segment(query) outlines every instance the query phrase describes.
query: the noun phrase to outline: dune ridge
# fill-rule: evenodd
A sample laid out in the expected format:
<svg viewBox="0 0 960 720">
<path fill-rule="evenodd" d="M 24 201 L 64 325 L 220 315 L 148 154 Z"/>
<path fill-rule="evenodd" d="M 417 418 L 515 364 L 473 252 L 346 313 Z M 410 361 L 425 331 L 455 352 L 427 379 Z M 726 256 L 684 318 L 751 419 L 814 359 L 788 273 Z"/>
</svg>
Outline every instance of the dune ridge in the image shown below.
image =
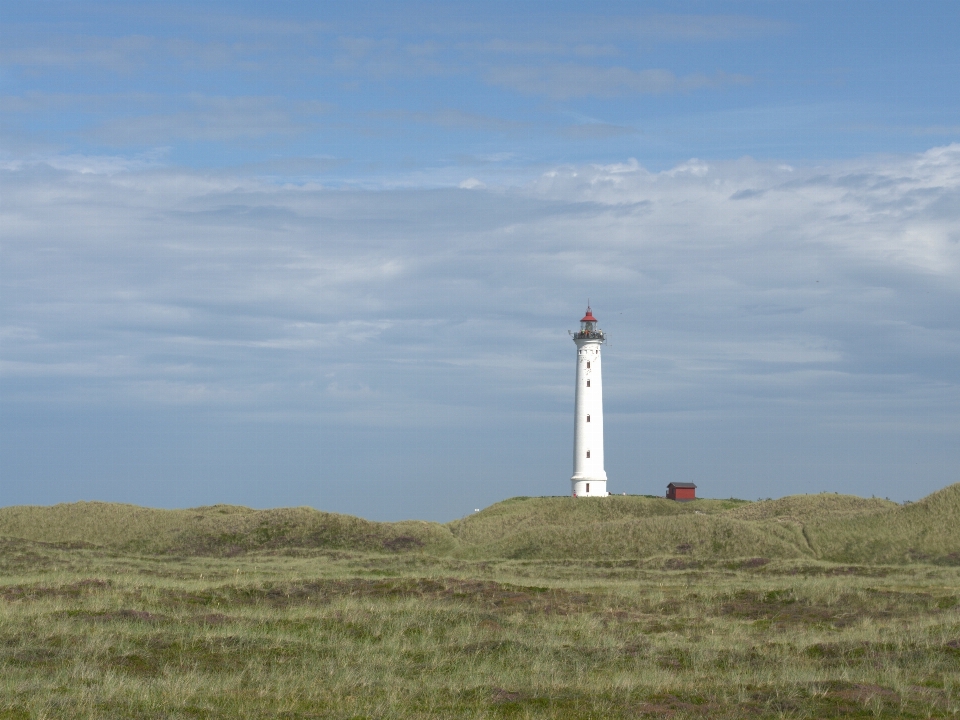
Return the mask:
<svg viewBox="0 0 960 720">
<path fill-rule="evenodd" d="M 425 521 L 379 522 L 305 507 L 258 510 L 226 504 L 178 510 L 155 509 L 116 503 L 82 502 L 49 506 L 13 506 L 0 509 L 0 537 L 22 541 L 152 555 L 232 555 L 255 552 L 284 552 L 343 551 L 392 553 L 415 552 L 471 558 L 560 559 L 567 558 L 632 559 L 675 557 L 707 561 L 753 557 L 776 559 L 808 558 L 837 562 L 899 564 L 919 562 L 960 566 L 960 483 L 948 486 L 913 504 L 899 505 L 887 500 L 835 494 L 799 495 L 758 502 L 702 499 L 684 504 L 647 496 L 616 496 L 600 499 L 576 499 L 564 497 L 515 497 L 446 524 Z"/>
</svg>

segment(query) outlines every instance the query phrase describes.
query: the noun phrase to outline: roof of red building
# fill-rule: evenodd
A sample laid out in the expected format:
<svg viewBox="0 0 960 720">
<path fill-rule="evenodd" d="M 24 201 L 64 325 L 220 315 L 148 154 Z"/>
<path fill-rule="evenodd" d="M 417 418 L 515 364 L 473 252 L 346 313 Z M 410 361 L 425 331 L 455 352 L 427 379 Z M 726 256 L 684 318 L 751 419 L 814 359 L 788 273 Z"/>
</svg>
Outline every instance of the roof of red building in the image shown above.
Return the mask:
<svg viewBox="0 0 960 720">
<path fill-rule="evenodd" d="M 671 487 L 680 489 L 684 489 L 689 488 L 694 489 L 697 487 L 694 483 L 674 482 L 670 482 L 667 487 Z"/>
</svg>

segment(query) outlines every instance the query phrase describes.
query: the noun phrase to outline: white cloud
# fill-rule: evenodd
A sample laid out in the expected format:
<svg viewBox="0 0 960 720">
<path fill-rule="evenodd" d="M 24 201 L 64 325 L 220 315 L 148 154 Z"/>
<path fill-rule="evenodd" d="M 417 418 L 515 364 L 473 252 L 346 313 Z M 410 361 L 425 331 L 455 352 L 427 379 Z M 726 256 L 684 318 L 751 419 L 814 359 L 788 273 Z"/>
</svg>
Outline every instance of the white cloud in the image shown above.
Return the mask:
<svg viewBox="0 0 960 720">
<path fill-rule="evenodd" d="M 545 67 L 522 66 L 500 67 L 491 68 L 485 75 L 485 79 L 490 85 L 504 86 L 527 95 L 541 95 L 560 100 L 583 97 L 611 97 L 633 94 L 657 94 L 688 91 L 704 88 L 749 84 L 752 78 L 742 75 L 719 72 L 713 75 L 693 74 L 679 77 L 669 70 L 663 69 L 636 70 L 624 67 L 601 67 L 589 65 L 565 64 Z"/>
<path fill-rule="evenodd" d="M 735 341 L 742 350 L 724 356 L 772 360 L 768 318 L 788 323 L 774 332 L 799 347 L 830 347 L 829 352 L 796 351 L 802 361 L 835 362 L 846 356 L 836 336 L 799 333 L 810 316 L 861 317 L 874 327 L 887 321 L 875 311 L 904 283 L 937 282 L 935 293 L 956 288 L 959 261 L 955 210 L 960 182 L 960 145 L 871 165 L 865 160 L 794 170 L 747 160 L 709 165 L 693 160 L 661 173 L 648 172 L 634 159 L 618 164 L 557 168 L 523 189 L 456 197 L 444 190 L 340 191 L 264 184 L 250 178 L 149 170 L 149 162 L 111 158 L 60 157 L 48 163 L 61 173 L 52 177 L 29 164 L 5 171 L 6 279 L 30 290 L 7 298 L 7 322 L 18 350 L 42 346 L 54 354 L 41 362 L 65 362 L 56 335 L 82 316 L 94 338 L 116 326 L 133 343 L 181 344 L 181 338 L 204 338 L 229 356 L 232 348 L 295 349 L 313 345 L 329 334 L 327 313 L 377 332 L 334 330 L 354 342 L 395 342 L 388 336 L 406 314 L 440 323 L 435 332 L 450 332 L 458 317 L 475 317 L 488 292 L 522 301 L 524 308 L 590 285 L 628 305 L 644 297 L 662 303 L 670 316 L 712 308 L 720 325 L 745 319 L 758 326 Z M 438 310 L 433 301 L 452 292 L 458 303 Z M 486 184 L 473 177 L 452 184 L 481 191 Z M 888 281 L 878 286 L 864 277 L 881 272 Z"/>
<path fill-rule="evenodd" d="M 619 32 L 631 32 L 641 36 L 664 38 L 689 41 L 724 40 L 769 36 L 782 34 L 790 28 L 789 23 L 758 17 L 731 15 L 656 14 L 641 18 L 626 18 L 607 21 L 611 27 L 615 26 Z"/>
<path fill-rule="evenodd" d="M 460 45 L 465 49 L 475 49 L 490 53 L 503 54 L 538 55 L 564 54 L 568 50 L 563 44 L 540 41 L 528 41 L 497 39 L 493 39 L 486 42 Z"/>
<path fill-rule="evenodd" d="M 615 56 L 621 54 L 620 50 L 613 45 L 607 43 L 602 45 L 594 44 L 582 44 L 574 47 L 574 54 L 583 57 Z"/>
<path fill-rule="evenodd" d="M 526 130 L 531 127 L 529 123 L 520 122 L 492 116 L 466 112 L 452 107 L 429 112 L 414 112 L 398 110 L 376 113 L 372 116 L 400 120 L 409 120 L 414 122 L 431 124 L 446 128 L 462 128 L 485 131 L 514 133 L 521 130 Z"/>
<path fill-rule="evenodd" d="M 600 122 L 587 122 L 566 126 L 561 129 L 561 136 L 577 140 L 605 139 L 638 134 L 638 130 L 632 127 Z"/>
<path fill-rule="evenodd" d="M 185 99 L 186 108 L 179 110 L 113 118 L 92 129 L 89 134 L 108 144 L 155 144 L 177 139 L 196 141 L 233 141 L 271 136 L 287 137 L 300 134 L 319 127 L 318 117 L 330 110 L 329 106 L 315 101 L 289 102 L 280 98 L 257 96 L 223 97 L 192 94 Z M 179 104 L 174 100 L 166 105 Z"/>
<path fill-rule="evenodd" d="M 568 337 L 588 296 L 610 337 L 607 383 L 611 429 L 629 422 L 724 428 L 776 425 L 784 415 L 809 434 L 829 424 L 871 432 L 880 424 L 910 433 L 951 421 L 960 397 L 960 326 L 955 309 L 960 291 L 960 144 L 909 156 L 863 159 L 806 167 L 752 161 L 683 163 L 665 172 L 650 172 L 637 161 L 553 168 L 525 187 L 497 186 L 451 172 L 447 187 L 355 190 L 262 181 L 252 176 L 193 172 L 99 158 L 63 158 L 0 170 L 4 246 L 0 382 L 7 414 L 32 404 L 206 408 L 234 417 L 336 418 L 337 428 L 487 427 L 492 414 L 542 426 L 545 418 L 567 418 Z"/>
<path fill-rule="evenodd" d="M 140 35 L 131 35 L 119 38 L 63 35 L 54 39 L 49 37 L 31 43 L 28 35 L 18 37 L 0 52 L 0 64 L 41 68 L 73 68 L 83 65 L 99 66 L 117 72 L 126 73 L 143 64 L 148 56 L 160 50 L 161 43 L 154 38 Z"/>
</svg>

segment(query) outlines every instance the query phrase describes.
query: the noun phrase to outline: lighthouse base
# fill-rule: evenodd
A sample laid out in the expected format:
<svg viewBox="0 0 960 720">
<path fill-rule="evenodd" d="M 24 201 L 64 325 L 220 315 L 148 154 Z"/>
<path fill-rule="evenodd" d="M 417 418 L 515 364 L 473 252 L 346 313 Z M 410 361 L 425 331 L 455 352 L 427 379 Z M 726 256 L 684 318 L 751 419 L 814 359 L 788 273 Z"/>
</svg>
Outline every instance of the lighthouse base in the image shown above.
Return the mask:
<svg viewBox="0 0 960 720">
<path fill-rule="evenodd" d="M 607 491 L 607 480 L 579 479 L 572 479 L 572 492 L 575 497 L 606 497 L 610 494 Z"/>
</svg>

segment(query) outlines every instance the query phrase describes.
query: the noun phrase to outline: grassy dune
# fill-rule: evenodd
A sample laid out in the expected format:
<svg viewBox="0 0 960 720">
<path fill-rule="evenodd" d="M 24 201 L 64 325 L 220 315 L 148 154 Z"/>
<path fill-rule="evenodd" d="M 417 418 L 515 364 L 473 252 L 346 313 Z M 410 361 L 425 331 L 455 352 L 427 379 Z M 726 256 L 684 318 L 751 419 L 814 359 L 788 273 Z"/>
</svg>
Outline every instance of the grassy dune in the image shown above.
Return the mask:
<svg viewBox="0 0 960 720">
<path fill-rule="evenodd" d="M 611 496 L 607 498 L 535 497 L 513 498 L 493 505 L 480 512 L 448 524 L 457 537 L 471 545 L 481 545 L 499 540 L 504 534 L 532 527 L 600 525 L 604 523 L 626 521 L 645 521 L 660 517 L 674 518 L 707 514 L 716 515 L 750 503 L 740 500 L 700 500 L 682 503 L 644 496 Z"/>
<path fill-rule="evenodd" d="M 854 496 L 831 493 L 824 494 L 789 496 L 777 499 L 744 504 L 728 514 L 732 517 L 744 520 L 774 520 L 778 518 L 792 518 L 802 522 L 811 522 L 828 518 L 837 519 L 870 515 L 899 508 L 897 504 L 888 500 L 875 498 L 866 499 Z"/>
<path fill-rule="evenodd" d="M 833 495 L 802 496 L 758 503 L 704 500 L 683 504 L 649 497 L 511 499 L 452 523 L 379 523 L 302 508 L 262 511 L 224 506 L 168 511 L 102 503 L 0 508 L 0 719 L 81 718 L 287 718 L 543 719 L 947 718 L 960 716 L 960 569 L 957 557 L 960 486 L 954 485 L 911 506 Z"/>
<path fill-rule="evenodd" d="M 252 552 L 342 550 L 378 552 L 420 551 L 433 555 L 465 558 L 560 559 L 677 557 L 705 561 L 753 557 L 776 559 L 812 558 L 857 563 L 906 563 L 917 561 L 960 565 L 960 486 L 955 484 L 906 507 L 884 500 L 832 494 L 793 496 L 762 502 L 705 499 L 684 503 L 643 496 L 616 496 L 599 499 L 556 497 L 510 499 L 448 524 L 414 521 L 383 523 L 305 508 L 262 510 L 220 505 L 183 510 L 159 510 L 126 505 L 90 502 L 41 507 L 0 508 L 0 536 L 47 543 L 106 548 L 129 553 L 180 555 L 233 555 Z"/>
<path fill-rule="evenodd" d="M 421 550 L 440 552 L 450 551 L 455 543 L 449 531 L 442 525 L 420 521 L 378 523 L 347 515 L 320 512 L 309 508 L 290 508 L 258 510 L 234 506 L 220 505 L 181 510 L 163 510 L 113 503 L 81 502 L 47 507 L 19 506 L 0 509 L 0 535 L 47 543 L 109 548 L 120 551 L 149 554 L 212 555 L 234 555 L 245 552 L 284 549 L 348 549 L 358 551 L 385 551 Z"/>
<path fill-rule="evenodd" d="M 841 519 L 835 518 L 815 522 L 813 533 L 818 550 L 822 558 L 839 561 L 858 561 L 862 559 L 882 563 L 907 563 L 919 561 L 941 564 L 960 565 L 960 484 L 953 484 L 913 504 Z"/>
<path fill-rule="evenodd" d="M 782 558 L 800 557 L 806 554 L 802 535 L 795 527 L 772 524 L 768 526 L 728 518 L 723 515 L 697 515 L 690 511 L 673 515 L 619 518 L 602 521 L 581 521 L 571 518 L 569 522 L 538 525 L 531 522 L 512 529 L 497 539 L 491 538 L 475 545 L 462 545 L 458 552 L 461 556 L 543 559 L 578 558 L 630 558 L 679 555 L 700 558 L 731 558 L 760 555 Z"/>
</svg>

